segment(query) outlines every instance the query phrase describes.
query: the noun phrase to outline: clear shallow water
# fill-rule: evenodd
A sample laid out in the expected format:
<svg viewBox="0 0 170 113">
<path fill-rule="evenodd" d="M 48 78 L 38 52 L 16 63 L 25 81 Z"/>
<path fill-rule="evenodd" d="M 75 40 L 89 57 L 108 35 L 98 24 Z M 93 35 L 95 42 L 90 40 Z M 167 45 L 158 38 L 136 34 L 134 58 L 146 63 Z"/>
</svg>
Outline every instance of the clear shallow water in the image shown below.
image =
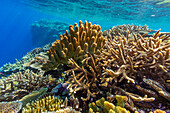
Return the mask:
<svg viewBox="0 0 170 113">
<path fill-rule="evenodd" d="M 78 22 L 80 20 L 87 20 L 101 25 L 103 30 L 108 29 L 115 25 L 122 24 L 138 24 L 143 25 L 147 24 L 150 28 L 156 30 L 160 28 L 164 31 L 170 31 L 170 0 L 112 0 L 7 0 L 0 2 L 0 41 L 1 42 L 0 47 L 1 54 L 0 55 L 0 67 L 5 63 L 10 62 L 15 63 L 15 58 L 19 59 L 29 51 L 35 48 L 32 44 L 30 29 L 30 25 L 35 21 L 42 19 L 53 19 L 70 24 L 74 24 L 74 22 Z"/>
</svg>

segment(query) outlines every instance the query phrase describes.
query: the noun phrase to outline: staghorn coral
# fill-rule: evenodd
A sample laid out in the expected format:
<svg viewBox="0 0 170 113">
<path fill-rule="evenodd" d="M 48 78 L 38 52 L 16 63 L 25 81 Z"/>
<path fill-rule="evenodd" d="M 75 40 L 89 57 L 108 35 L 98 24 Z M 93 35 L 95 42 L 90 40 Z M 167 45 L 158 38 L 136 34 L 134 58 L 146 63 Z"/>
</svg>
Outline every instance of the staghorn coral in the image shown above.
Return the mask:
<svg viewBox="0 0 170 113">
<path fill-rule="evenodd" d="M 92 25 L 90 21 L 87 25 L 87 21 L 86 20 L 83 27 L 83 25 L 82 21 L 79 21 L 79 28 L 77 23 L 74 24 L 75 28 L 74 30 L 72 25 L 69 26 L 70 34 L 69 33 L 67 30 L 66 33 L 62 35 L 60 35 L 60 40 L 55 40 L 57 41 L 53 43 L 52 46 L 47 53 L 49 58 L 49 61 L 43 65 L 42 69 L 46 71 L 50 70 L 55 69 L 61 64 L 67 64 L 69 58 L 73 58 L 74 60 L 78 61 L 78 59 L 82 60 L 84 58 L 82 58 L 87 52 L 92 53 L 98 52 L 97 51 L 97 50 L 103 47 L 105 43 L 106 39 L 106 37 L 103 37 L 102 34 L 101 27 L 98 25 Z"/>
<path fill-rule="evenodd" d="M 18 113 L 20 110 L 22 106 L 22 103 L 19 101 L 13 101 L 9 102 L 0 102 L 0 113 Z"/>
<path fill-rule="evenodd" d="M 129 105 L 125 105 L 128 109 L 134 112 L 138 107 L 143 108 L 151 108 L 151 106 L 157 108 L 158 103 L 165 101 L 161 96 L 168 100 L 169 95 L 166 91 L 168 88 L 168 84 L 165 84 L 165 79 L 169 78 L 170 65 L 169 64 L 169 53 L 170 49 L 169 37 L 168 35 L 161 35 L 160 30 L 159 30 L 151 37 L 144 37 L 139 34 L 132 37 L 121 35 L 119 32 L 119 36 L 115 36 L 111 38 L 106 41 L 106 48 L 101 49 L 98 54 L 94 54 L 86 56 L 82 62 L 83 66 L 80 66 L 72 59 L 69 60 L 71 69 L 66 71 L 66 75 L 68 75 L 68 79 L 67 83 L 69 84 L 67 88 L 69 89 L 70 95 L 75 94 L 73 95 L 80 96 L 85 101 L 91 101 L 98 98 L 100 96 L 107 96 L 102 92 L 110 92 L 113 94 L 122 94 L 127 96 Z M 165 85 L 165 91 L 160 92 L 159 95 L 155 92 L 154 88 L 149 88 L 146 86 L 143 87 L 141 83 L 144 76 L 147 78 L 156 79 L 158 75 L 160 77 L 159 82 Z M 147 105 L 152 102 L 154 104 Z M 143 93 L 146 92 L 147 94 Z"/>
<path fill-rule="evenodd" d="M 90 58 L 89 56 L 86 62 L 86 59 L 82 61 L 85 62 L 83 66 L 81 68 L 73 59 L 69 59 L 69 63 L 71 64 L 72 69 L 65 71 L 66 75 L 68 75 L 68 80 L 69 81 L 65 82 L 69 84 L 67 88 L 69 91 L 70 95 L 75 94 L 78 92 L 81 96 L 81 100 L 82 99 L 85 101 L 89 100 L 91 97 L 94 98 L 102 91 L 102 88 L 100 87 L 107 87 L 108 82 L 113 80 L 113 77 L 111 76 L 103 76 L 101 73 L 101 68 L 97 63 L 94 58 L 94 56 L 90 55 Z"/>
<path fill-rule="evenodd" d="M 138 37 L 135 33 L 133 39 L 127 36 L 126 38 L 124 35 L 119 34 L 119 36 L 115 36 L 108 41 L 107 44 L 107 49 L 104 50 L 100 56 L 101 61 L 102 65 L 105 69 L 105 74 L 108 74 L 116 76 L 123 74 L 122 78 L 118 81 L 120 82 L 124 79 L 125 79 L 129 80 L 127 81 L 133 83 L 135 82 L 133 78 L 134 75 L 138 73 L 139 75 L 142 71 L 142 75 L 147 75 L 148 73 L 152 75 L 157 74 L 159 74 L 164 79 L 168 79 L 170 75 L 168 74 L 170 70 L 169 60 L 170 52 L 170 43 L 166 40 L 169 40 L 169 36 L 161 35 L 163 36 L 159 37 L 161 34 L 159 29 L 152 37 L 147 37 L 145 38 L 139 34 L 138 33 Z M 153 75 L 151 77 L 154 79 Z"/>
<path fill-rule="evenodd" d="M 36 113 L 49 112 L 53 112 L 51 111 L 58 113 L 62 112 L 62 113 L 67 111 L 73 113 L 71 112 L 79 113 L 79 111 L 74 110 L 77 109 L 78 109 L 79 103 L 77 99 L 73 100 L 75 101 L 71 103 L 73 104 L 70 104 L 70 106 L 68 106 L 68 100 L 66 96 L 64 103 L 63 100 L 57 99 L 57 97 L 51 96 L 47 96 L 43 98 L 31 103 L 28 103 L 24 109 L 23 107 L 23 113 L 33 113 L 31 112 Z"/>
<path fill-rule="evenodd" d="M 44 72 L 35 73 L 29 70 L 26 70 L 22 72 L 18 72 L 7 77 L 2 77 L 4 78 L 0 79 L 0 92 L 1 96 L 0 97 L 0 101 L 9 101 L 21 99 L 24 96 L 33 91 L 39 90 L 42 87 L 47 87 L 49 85 L 56 85 L 57 83 L 56 79 L 51 77 L 51 75 L 43 76 Z"/>
<path fill-rule="evenodd" d="M 111 29 L 107 30 L 106 29 L 103 33 L 103 36 L 107 36 L 109 38 L 115 36 L 119 34 L 126 36 L 128 35 L 129 37 L 133 37 L 133 34 L 138 35 L 136 34 L 140 34 L 139 33 L 143 35 L 143 34 L 147 35 L 144 33 L 147 33 L 152 31 L 154 30 L 148 29 L 148 26 L 146 25 L 142 26 L 138 25 L 134 24 L 136 25 L 131 24 L 133 25 L 121 25 L 113 26 L 111 31 Z"/>
</svg>

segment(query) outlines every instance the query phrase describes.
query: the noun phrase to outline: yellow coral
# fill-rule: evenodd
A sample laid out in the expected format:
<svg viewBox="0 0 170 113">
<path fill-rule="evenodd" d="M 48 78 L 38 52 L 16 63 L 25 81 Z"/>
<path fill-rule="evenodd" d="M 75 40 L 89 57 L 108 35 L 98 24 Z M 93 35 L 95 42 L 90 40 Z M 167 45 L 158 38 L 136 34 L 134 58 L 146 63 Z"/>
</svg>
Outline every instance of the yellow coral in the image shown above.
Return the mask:
<svg viewBox="0 0 170 113">
<path fill-rule="evenodd" d="M 96 101 L 96 106 L 94 102 L 89 104 L 89 113 L 99 112 L 100 113 L 130 113 L 130 111 L 129 111 L 124 108 L 119 106 L 115 106 L 114 104 L 104 100 L 106 99 L 104 98 L 102 98 Z"/>
<path fill-rule="evenodd" d="M 23 107 L 23 113 L 33 113 L 31 112 L 35 113 L 39 113 L 47 111 L 56 111 L 60 109 L 63 104 L 63 100 L 56 99 L 58 98 L 53 96 L 49 96 L 47 97 L 46 97 L 40 100 L 38 100 L 32 103 L 28 103 L 24 109 Z"/>
</svg>

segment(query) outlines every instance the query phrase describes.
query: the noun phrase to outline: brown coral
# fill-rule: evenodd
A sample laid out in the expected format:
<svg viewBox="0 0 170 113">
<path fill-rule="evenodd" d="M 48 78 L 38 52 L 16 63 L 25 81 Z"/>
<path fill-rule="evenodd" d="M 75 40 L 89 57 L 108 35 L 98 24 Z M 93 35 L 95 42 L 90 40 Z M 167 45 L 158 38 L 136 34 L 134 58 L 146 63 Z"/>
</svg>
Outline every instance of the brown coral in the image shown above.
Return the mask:
<svg viewBox="0 0 170 113">
<path fill-rule="evenodd" d="M 169 39 L 169 36 L 161 35 L 163 36 L 159 37 L 161 34 L 159 29 L 152 37 L 148 37 L 144 38 L 139 33 L 138 36 L 134 34 L 133 38 L 128 37 L 128 34 L 126 37 L 123 35 L 119 34 L 119 36 L 115 36 L 108 41 L 106 45 L 107 45 L 107 49 L 104 50 L 100 56 L 101 62 L 103 66 L 105 69 L 105 74 L 116 75 L 118 75 L 117 76 L 121 74 L 123 75 L 119 82 L 123 80 L 123 79 L 127 79 L 129 83 L 130 82 L 134 83 L 133 75 L 138 73 L 139 74 L 138 72 L 145 72 L 150 74 L 154 74 L 164 75 L 164 78 L 168 79 L 169 77 L 168 73 L 170 68 L 170 63 L 169 65 L 170 59 L 170 44 L 167 40 Z"/>
<path fill-rule="evenodd" d="M 60 35 L 60 40 L 55 40 L 57 41 L 53 43 L 52 46 L 47 53 L 49 58 L 49 61 L 45 64 L 43 65 L 42 69 L 47 71 L 50 70 L 55 69 L 61 64 L 67 64 L 69 58 L 72 58 L 77 61 L 79 59 L 83 60 L 82 59 L 84 54 L 85 55 L 87 52 L 91 53 L 95 53 L 96 51 L 104 46 L 106 39 L 106 37 L 103 37 L 102 34 L 101 27 L 98 25 L 92 25 L 90 21 L 88 24 L 86 20 L 83 27 L 83 25 L 82 21 L 79 21 L 79 28 L 77 23 L 74 24 L 75 28 L 74 30 L 72 25 L 69 26 L 70 35 L 68 31 L 66 31 L 66 33 L 62 35 Z"/>
<path fill-rule="evenodd" d="M 143 34 L 147 35 L 145 34 L 154 30 L 148 29 L 148 26 L 146 25 L 142 26 L 138 25 L 134 24 L 136 25 L 131 24 L 133 25 L 124 25 L 126 24 L 122 25 L 113 26 L 112 29 L 106 30 L 103 32 L 103 35 L 109 37 L 107 38 L 115 36 L 119 34 L 126 36 L 128 35 L 129 37 L 133 37 L 133 34 L 137 35 L 137 34 L 141 33 L 139 34 L 145 35 Z"/>
</svg>

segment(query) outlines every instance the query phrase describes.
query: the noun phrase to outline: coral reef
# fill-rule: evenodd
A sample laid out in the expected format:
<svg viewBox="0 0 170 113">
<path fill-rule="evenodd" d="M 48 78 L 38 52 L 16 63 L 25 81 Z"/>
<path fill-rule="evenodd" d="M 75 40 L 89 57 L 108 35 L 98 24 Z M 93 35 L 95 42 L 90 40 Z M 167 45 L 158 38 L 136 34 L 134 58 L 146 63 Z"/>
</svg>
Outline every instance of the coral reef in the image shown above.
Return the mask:
<svg viewBox="0 0 170 113">
<path fill-rule="evenodd" d="M 111 38 L 106 41 L 106 47 L 100 50 L 100 54 L 89 54 L 82 62 L 83 66 L 79 66 L 73 59 L 69 59 L 71 69 L 65 71 L 66 75 L 68 79 L 67 83 L 69 84 L 67 88 L 68 88 L 70 95 L 74 95 L 78 96 L 85 101 L 91 101 L 98 98 L 96 97 L 107 96 L 102 92 L 110 92 L 113 94 L 121 94 L 128 96 L 128 100 L 131 100 L 129 108 L 133 112 L 137 107 L 145 107 L 140 103 L 151 103 L 151 102 L 155 104 L 159 101 L 166 101 L 167 104 L 169 100 L 168 84 L 164 81 L 170 77 L 169 73 L 170 69 L 169 60 L 170 43 L 166 40 L 169 40 L 169 36 L 161 35 L 160 30 L 159 30 L 151 37 L 144 37 L 139 34 L 132 37 L 126 37 L 120 34 Z M 158 81 L 156 76 L 160 76 L 159 82 L 161 85 L 157 84 L 157 87 L 151 82 L 151 87 L 145 86 L 140 82 L 146 83 L 141 79 L 146 78 L 150 78 Z M 145 91 L 146 94 L 140 94 L 135 91 L 141 91 L 139 92 Z M 160 87 L 164 84 L 165 89 Z M 158 94 L 154 91 L 157 90 Z M 153 107 L 156 108 L 157 104 Z M 155 88 L 159 88 L 158 90 Z"/>
<path fill-rule="evenodd" d="M 0 102 L 0 113 L 17 113 L 21 110 L 22 104 L 20 101 L 12 101 L 10 102 Z"/>
<path fill-rule="evenodd" d="M 4 78 L 0 79 L 0 97 L 0 101 L 9 101 L 21 99 L 24 96 L 30 93 L 30 92 L 38 90 L 43 87 L 47 87 L 49 85 L 54 85 L 54 87 L 57 83 L 56 78 L 52 78 L 52 76 L 51 75 L 43 76 L 44 72 L 35 73 L 29 70 L 26 70 L 22 72 L 18 72 L 7 77 L 2 77 Z"/>
<path fill-rule="evenodd" d="M 60 22 L 53 20 L 48 20 L 42 19 L 44 20 L 36 21 L 32 24 L 31 25 L 32 40 L 33 44 L 34 45 L 38 47 L 41 46 L 39 47 L 46 45 L 46 44 L 54 42 L 55 40 L 60 38 L 60 34 L 63 34 L 67 28 L 68 25 L 65 23 Z"/>
<path fill-rule="evenodd" d="M 74 27 L 70 24 L 69 31 L 60 36 L 60 40 L 56 40 L 53 44 L 50 44 L 42 48 L 38 48 L 27 54 L 18 64 L 13 67 L 13 70 L 2 67 L 1 70 L 7 70 L 6 72 L 13 73 L 9 76 L 0 78 L 0 108 L 4 106 L 3 111 L 10 109 L 9 110 L 18 112 L 21 108 L 21 104 L 24 107 L 22 112 L 57 112 L 73 112 L 92 113 L 96 112 L 103 113 L 127 113 L 132 112 L 136 113 L 141 112 L 160 113 L 169 112 L 170 100 L 170 85 L 168 81 L 170 77 L 170 37 L 169 33 L 161 33 L 160 30 L 156 31 L 150 29 L 146 26 L 130 25 L 123 25 L 115 26 L 110 30 L 102 32 L 100 26 L 94 24 L 80 21 L 79 25 L 75 22 Z M 50 35 L 54 38 L 56 33 L 49 31 Z M 50 30 L 56 25 L 52 24 Z M 24 69 L 17 69 L 21 66 Z M 4 76 L 3 72 L 0 76 Z M 37 27 L 42 27 L 37 24 Z M 8 103 L 4 101 L 11 101 Z M 9 106 L 15 106 L 12 108 Z M 18 101 L 13 101 L 14 100 L 20 100 Z"/>
<path fill-rule="evenodd" d="M 88 24 L 86 20 L 83 27 L 83 21 L 80 21 L 79 24 L 79 28 L 77 23 L 74 24 L 75 28 L 74 30 L 72 25 L 69 26 L 70 35 L 68 31 L 66 31 L 66 33 L 62 35 L 60 35 L 60 40 L 56 40 L 52 45 L 52 46 L 47 53 L 49 57 L 49 61 L 47 63 L 43 65 L 42 69 L 46 71 L 55 69 L 61 64 L 68 64 L 68 59 L 71 58 L 72 58 L 77 61 L 80 60 L 82 60 L 84 55 L 88 52 L 91 53 L 96 53 L 98 49 L 102 48 L 104 46 L 106 39 L 106 38 L 102 36 L 102 34 L 101 27 L 98 25 L 92 25 L 90 21 Z"/>
<path fill-rule="evenodd" d="M 42 48 L 36 48 L 29 52 L 19 60 L 16 59 L 16 63 L 12 64 L 10 63 L 6 64 L 0 68 L 1 72 L 3 72 L 3 75 L 10 75 L 10 74 L 25 70 L 33 63 L 31 62 L 34 62 L 36 57 L 43 56 L 40 54 L 45 54 L 47 50 L 48 50 L 51 45 L 52 44 L 48 44 L 46 45 Z M 38 66 L 35 66 L 33 65 L 32 67 L 34 68 L 35 67 L 39 69 L 38 67 L 40 65 L 39 63 L 41 61 L 37 60 L 36 59 L 37 63 L 35 64 L 39 64 Z M 44 55 L 43 57 L 45 57 Z M 43 60 L 44 62 L 44 59 Z"/>
</svg>

